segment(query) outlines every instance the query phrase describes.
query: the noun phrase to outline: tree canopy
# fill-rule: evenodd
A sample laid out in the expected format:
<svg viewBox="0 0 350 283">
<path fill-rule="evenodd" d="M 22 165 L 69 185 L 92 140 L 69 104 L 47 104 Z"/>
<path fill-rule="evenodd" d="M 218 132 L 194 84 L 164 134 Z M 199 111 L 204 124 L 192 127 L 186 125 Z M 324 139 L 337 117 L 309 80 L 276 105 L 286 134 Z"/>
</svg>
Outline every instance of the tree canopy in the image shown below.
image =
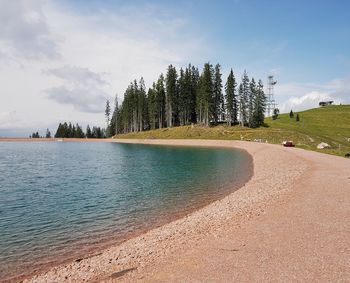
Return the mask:
<svg viewBox="0 0 350 283">
<path fill-rule="evenodd" d="M 113 113 L 106 132 L 110 135 L 121 133 L 138 132 L 153 129 L 167 128 L 192 124 L 199 124 L 208 126 L 220 123 L 226 123 L 231 126 L 238 124 L 249 127 L 258 127 L 264 124 L 266 105 L 266 97 L 263 90 L 263 85 L 260 79 L 257 84 L 254 78 L 250 79 L 245 71 L 238 89 L 236 80 L 232 68 L 223 87 L 222 75 L 220 63 L 214 66 L 209 62 L 204 64 L 202 72 L 190 64 L 186 68 L 178 70 L 172 65 L 168 66 L 165 76 L 161 73 L 158 78 L 147 91 L 142 77 L 130 83 L 124 94 L 124 99 L 121 105 L 115 103 Z"/>
</svg>

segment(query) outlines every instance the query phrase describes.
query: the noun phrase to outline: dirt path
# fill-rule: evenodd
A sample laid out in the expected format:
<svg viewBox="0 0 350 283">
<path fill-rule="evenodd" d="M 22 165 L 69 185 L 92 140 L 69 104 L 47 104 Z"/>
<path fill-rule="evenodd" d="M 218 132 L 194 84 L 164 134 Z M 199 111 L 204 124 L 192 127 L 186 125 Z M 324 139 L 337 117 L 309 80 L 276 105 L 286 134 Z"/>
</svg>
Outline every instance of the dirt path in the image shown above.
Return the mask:
<svg viewBox="0 0 350 283">
<path fill-rule="evenodd" d="M 310 167 L 294 185 L 292 193 L 281 200 L 266 208 L 264 215 L 253 218 L 240 227 L 228 226 L 226 232 L 208 237 L 198 246 L 173 256 L 163 263 L 146 271 L 141 281 L 156 282 L 264 282 L 276 281 L 281 282 L 309 282 L 314 281 L 321 282 L 350 282 L 350 161 L 309 152 L 294 151 L 295 155 L 306 160 Z"/>
</svg>

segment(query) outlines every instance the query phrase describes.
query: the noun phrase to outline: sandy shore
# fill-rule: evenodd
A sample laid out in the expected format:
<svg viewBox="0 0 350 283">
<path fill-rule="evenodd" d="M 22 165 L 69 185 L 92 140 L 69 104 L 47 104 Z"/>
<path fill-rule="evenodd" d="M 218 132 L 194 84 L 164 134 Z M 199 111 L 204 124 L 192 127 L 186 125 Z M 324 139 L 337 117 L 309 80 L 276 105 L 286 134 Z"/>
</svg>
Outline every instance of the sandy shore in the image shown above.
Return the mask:
<svg viewBox="0 0 350 283">
<path fill-rule="evenodd" d="M 228 196 L 182 218 L 103 251 L 98 255 L 53 268 L 24 282 L 171 282 L 225 282 L 242 281 L 246 282 L 277 281 L 327 281 L 350 282 L 350 160 L 338 157 L 292 148 L 286 148 L 276 145 L 234 141 L 178 140 L 118 140 L 118 142 L 204 146 L 217 146 L 242 148 L 253 156 L 254 172 L 252 179 L 241 188 Z"/>
<path fill-rule="evenodd" d="M 114 140 L 112 139 L 106 139 L 88 138 L 90 139 L 84 138 L 4 138 L 0 137 L 0 142 L 110 142 Z"/>
</svg>

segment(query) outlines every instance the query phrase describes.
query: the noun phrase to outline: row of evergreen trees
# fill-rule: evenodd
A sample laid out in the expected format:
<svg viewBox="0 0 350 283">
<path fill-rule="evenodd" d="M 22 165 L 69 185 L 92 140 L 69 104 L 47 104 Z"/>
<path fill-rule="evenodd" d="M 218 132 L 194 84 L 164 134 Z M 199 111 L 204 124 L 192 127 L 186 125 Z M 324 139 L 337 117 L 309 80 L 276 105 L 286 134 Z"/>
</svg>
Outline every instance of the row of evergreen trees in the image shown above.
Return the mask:
<svg viewBox="0 0 350 283">
<path fill-rule="evenodd" d="M 44 137 L 40 135 L 38 131 L 37 132 L 33 132 L 32 135 L 29 135 L 29 138 L 44 138 Z M 51 131 L 50 133 L 49 129 L 47 129 L 46 132 L 45 138 L 51 138 Z"/>
<path fill-rule="evenodd" d="M 55 138 L 106 138 L 106 130 L 102 128 L 93 126 L 92 130 L 88 124 L 87 126 L 85 134 L 81 126 L 78 124 L 75 125 L 70 122 L 69 123 L 65 122 L 63 123 L 59 123 L 55 136 Z"/>
<path fill-rule="evenodd" d="M 32 135 L 29 136 L 29 138 L 42 138 L 42 135 L 41 137 L 38 131 L 37 132 L 33 132 Z"/>
<path fill-rule="evenodd" d="M 231 126 L 237 124 L 253 128 L 259 127 L 264 124 L 264 115 L 266 107 L 266 97 L 263 90 L 263 84 L 260 79 L 257 83 L 252 77 L 251 81 L 245 71 L 239 86 L 231 68 L 224 87 L 222 79 L 221 67 L 218 63 L 214 68 L 210 63 L 206 63 L 201 73 L 198 69 L 190 64 L 184 69 L 177 71 L 174 66 L 169 65 L 165 77 L 162 73 L 158 79 L 147 92 L 143 78 L 138 81 L 134 80 L 125 91 L 122 105 L 118 107 L 118 99 L 116 98 L 113 112 L 111 113 L 110 101 L 107 101 L 105 112 L 107 123 L 107 136 L 121 133 L 136 132 L 152 129 L 159 129 L 192 124 L 213 125 L 220 123 L 226 123 Z"/>
</svg>

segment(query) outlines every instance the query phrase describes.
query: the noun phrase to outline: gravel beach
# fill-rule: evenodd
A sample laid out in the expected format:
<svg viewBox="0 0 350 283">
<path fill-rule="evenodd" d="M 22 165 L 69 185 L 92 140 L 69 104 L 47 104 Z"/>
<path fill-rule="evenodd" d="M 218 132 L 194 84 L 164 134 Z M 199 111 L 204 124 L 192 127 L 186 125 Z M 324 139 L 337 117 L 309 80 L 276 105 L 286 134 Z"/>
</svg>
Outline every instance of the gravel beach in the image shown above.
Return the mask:
<svg viewBox="0 0 350 283">
<path fill-rule="evenodd" d="M 294 148 L 284 148 L 278 145 L 236 141 L 185 140 L 109 140 L 113 142 L 175 145 L 180 146 L 231 147 L 244 149 L 253 156 L 254 170 L 253 177 L 243 187 L 224 198 L 177 220 L 102 251 L 97 255 L 77 260 L 68 264 L 54 267 L 47 272 L 25 280 L 25 282 L 231 282 L 312 281 L 350 282 L 350 160 L 342 158 Z"/>
</svg>

